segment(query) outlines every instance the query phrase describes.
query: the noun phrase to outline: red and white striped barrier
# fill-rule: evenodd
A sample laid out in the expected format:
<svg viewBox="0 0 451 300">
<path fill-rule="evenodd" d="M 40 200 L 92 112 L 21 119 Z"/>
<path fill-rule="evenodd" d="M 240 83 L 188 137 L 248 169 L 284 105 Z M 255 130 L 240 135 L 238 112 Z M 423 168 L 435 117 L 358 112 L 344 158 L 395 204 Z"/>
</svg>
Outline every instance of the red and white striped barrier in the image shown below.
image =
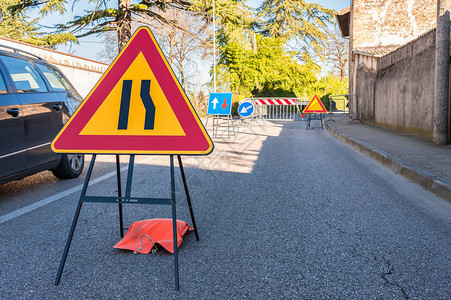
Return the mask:
<svg viewBox="0 0 451 300">
<path fill-rule="evenodd" d="M 296 105 L 296 98 L 286 99 L 268 98 L 264 99 L 255 99 L 255 105 Z"/>
</svg>

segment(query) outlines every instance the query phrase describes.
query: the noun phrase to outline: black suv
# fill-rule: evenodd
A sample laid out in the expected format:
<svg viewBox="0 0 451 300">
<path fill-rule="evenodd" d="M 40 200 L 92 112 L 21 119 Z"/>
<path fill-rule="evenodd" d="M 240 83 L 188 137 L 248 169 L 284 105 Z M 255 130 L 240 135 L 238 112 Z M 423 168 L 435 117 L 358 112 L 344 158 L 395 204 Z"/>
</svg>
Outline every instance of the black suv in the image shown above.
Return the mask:
<svg viewBox="0 0 451 300">
<path fill-rule="evenodd" d="M 59 70 L 42 59 L 28 52 L 0 45 L 0 184 L 25 177 L 44 170 L 51 170 L 55 176 L 62 179 L 78 177 L 81 173 L 84 165 L 84 155 L 59 154 L 53 153 L 50 146 L 52 141 L 82 100 L 80 96 L 65 77 Z"/>
</svg>

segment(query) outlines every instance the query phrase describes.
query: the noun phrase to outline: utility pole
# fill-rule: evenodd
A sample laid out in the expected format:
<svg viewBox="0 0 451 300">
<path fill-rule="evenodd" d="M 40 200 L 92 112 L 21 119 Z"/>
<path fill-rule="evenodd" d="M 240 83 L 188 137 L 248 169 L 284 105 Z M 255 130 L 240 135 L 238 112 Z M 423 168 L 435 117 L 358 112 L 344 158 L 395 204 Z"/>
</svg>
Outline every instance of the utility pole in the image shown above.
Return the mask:
<svg viewBox="0 0 451 300">
<path fill-rule="evenodd" d="M 433 140 L 434 144 L 446 145 L 448 141 L 449 95 L 449 63 L 450 53 L 449 49 L 450 45 L 450 4 L 451 0 L 437 0 L 437 16 L 436 39 L 435 64 L 435 83 L 433 125 Z"/>
<path fill-rule="evenodd" d="M 324 101 L 326 101 L 326 97 L 327 81 L 327 65 L 328 49 L 329 51 L 328 46 L 330 42 L 332 42 L 334 41 L 330 39 L 325 41 L 325 45 L 324 60 Z"/>
<path fill-rule="evenodd" d="M 327 42 L 325 43 L 324 60 L 323 68 L 324 78 L 324 102 L 326 98 L 326 84 L 327 72 L 326 68 L 327 52 Z"/>
<path fill-rule="evenodd" d="M 213 72 L 214 90 L 215 94 L 216 92 L 216 36 L 215 17 L 215 0 L 213 0 L 213 49 L 213 59 L 214 57 Z"/>
</svg>

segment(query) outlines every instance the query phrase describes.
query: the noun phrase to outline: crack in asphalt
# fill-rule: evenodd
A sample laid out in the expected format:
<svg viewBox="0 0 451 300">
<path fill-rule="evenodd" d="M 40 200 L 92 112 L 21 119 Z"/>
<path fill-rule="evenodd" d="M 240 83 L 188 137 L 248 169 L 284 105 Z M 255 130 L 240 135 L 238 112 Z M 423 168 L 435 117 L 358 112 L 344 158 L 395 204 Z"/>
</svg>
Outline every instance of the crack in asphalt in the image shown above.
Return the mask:
<svg viewBox="0 0 451 300">
<path fill-rule="evenodd" d="M 394 274 L 394 267 L 391 262 L 384 257 L 379 251 L 377 251 L 382 259 L 382 263 L 386 265 L 389 271 L 383 272 L 380 276 L 384 281 L 384 288 L 388 285 L 393 286 L 399 289 L 402 293 L 404 299 L 408 300 L 409 297 L 404 287 L 401 286 L 397 281 L 389 277 Z M 323 222 L 329 227 L 337 231 L 342 234 L 350 236 L 356 236 L 361 243 L 367 243 L 364 238 L 360 233 L 355 233 L 353 234 L 345 231 L 337 226 L 334 225 L 327 221 Z M 374 257 L 369 257 L 362 254 L 356 249 L 356 245 L 354 245 L 351 252 L 352 254 L 363 258 L 369 260 L 373 260 L 380 263 L 380 259 L 378 259 L 378 255 L 374 255 Z"/>
<path fill-rule="evenodd" d="M 387 267 L 388 267 L 388 271 L 384 273 L 381 274 L 381 278 L 385 280 L 384 286 L 390 285 L 395 286 L 400 289 L 403 295 L 404 299 L 409 299 L 404 287 L 403 287 L 395 280 L 391 280 L 388 277 L 394 273 L 394 267 L 390 262 L 390 261 L 385 258 L 385 257 L 381 255 L 382 258 Z"/>
</svg>

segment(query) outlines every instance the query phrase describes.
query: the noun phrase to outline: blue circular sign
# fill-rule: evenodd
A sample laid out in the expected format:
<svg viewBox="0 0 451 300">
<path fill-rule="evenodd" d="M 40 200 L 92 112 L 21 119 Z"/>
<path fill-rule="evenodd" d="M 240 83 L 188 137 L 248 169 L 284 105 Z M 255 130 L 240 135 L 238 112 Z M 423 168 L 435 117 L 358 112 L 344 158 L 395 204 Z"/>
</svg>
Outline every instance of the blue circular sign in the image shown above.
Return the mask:
<svg viewBox="0 0 451 300">
<path fill-rule="evenodd" d="M 254 105 L 250 102 L 244 102 L 240 104 L 238 108 L 238 113 L 243 117 L 248 117 L 252 115 L 254 111 Z"/>
</svg>

